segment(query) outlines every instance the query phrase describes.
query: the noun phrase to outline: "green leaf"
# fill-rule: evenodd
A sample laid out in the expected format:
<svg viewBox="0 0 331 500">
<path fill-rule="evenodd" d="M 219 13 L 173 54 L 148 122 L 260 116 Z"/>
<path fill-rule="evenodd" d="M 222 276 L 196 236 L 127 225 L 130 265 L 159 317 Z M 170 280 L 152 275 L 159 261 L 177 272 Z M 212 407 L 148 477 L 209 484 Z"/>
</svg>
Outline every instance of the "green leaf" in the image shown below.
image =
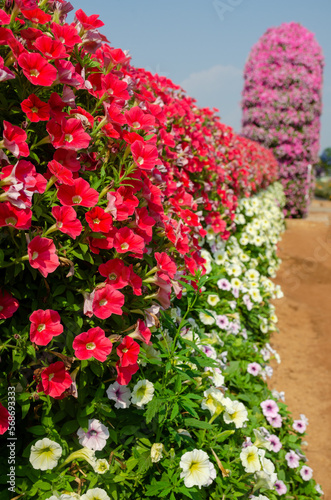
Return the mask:
<svg viewBox="0 0 331 500">
<path fill-rule="evenodd" d="M 150 423 L 153 418 L 160 407 L 162 403 L 161 400 L 158 399 L 154 397 L 148 404 L 147 406 L 147 410 L 145 414 L 146 422 L 147 424 Z"/>
<path fill-rule="evenodd" d="M 172 420 L 176 417 L 179 412 L 179 406 L 177 402 L 175 402 L 173 406 L 170 418 L 170 420 Z"/>
<path fill-rule="evenodd" d="M 60 434 L 61 435 L 68 435 L 73 433 L 78 429 L 79 425 L 77 421 L 78 420 L 71 420 L 66 422 L 65 422 L 61 429 Z"/>
<path fill-rule="evenodd" d="M 34 426 L 27 428 L 27 431 L 35 435 L 39 436 L 44 435 L 46 434 L 45 429 L 43 426 L 39 425 L 35 426 Z"/>
<path fill-rule="evenodd" d="M 203 421 L 192 418 L 186 418 L 184 419 L 185 427 L 195 427 L 201 429 L 210 429 L 214 426 L 208 422 Z M 230 431 L 231 433 L 234 431 Z"/>
<path fill-rule="evenodd" d="M 229 436 L 233 435 L 236 432 L 233 430 L 226 430 L 216 435 L 214 438 L 217 443 L 217 444 L 222 442 L 226 440 Z"/>
</svg>

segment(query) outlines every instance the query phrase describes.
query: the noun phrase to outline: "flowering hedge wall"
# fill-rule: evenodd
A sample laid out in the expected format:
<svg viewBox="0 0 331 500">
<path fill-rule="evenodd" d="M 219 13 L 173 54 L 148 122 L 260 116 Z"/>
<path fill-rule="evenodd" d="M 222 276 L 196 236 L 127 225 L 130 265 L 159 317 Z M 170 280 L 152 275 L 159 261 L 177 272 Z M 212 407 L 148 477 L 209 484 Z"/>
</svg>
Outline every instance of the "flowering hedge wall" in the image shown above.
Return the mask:
<svg viewBox="0 0 331 500">
<path fill-rule="evenodd" d="M 308 165 L 312 166 L 318 163 L 321 105 L 322 74 L 324 62 L 321 48 L 311 32 L 298 23 L 284 23 L 278 27 L 268 29 L 251 50 L 244 72 L 242 132 L 244 136 L 254 140 L 272 149 L 280 164 L 280 178 L 286 192 L 286 215 L 290 217 L 300 217 L 306 214 L 312 192 L 313 180 L 308 170 Z"/>
<path fill-rule="evenodd" d="M 277 394 L 271 397 L 262 379 L 271 370 L 263 365 L 273 349 L 263 346 L 276 320 L 267 299 L 281 293 L 266 277 L 274 273 L 277 263 L 275 248 L 282 226 L 282 188 L 275 186 L 251 201 L 249 197 L 270 185 L 277 178 L 277 163 L 272 154 L 258 144 L 236 135 L 208 109 L 199 109 L 184 91 L 167 79 L 130 66 L 129 57 L 120 49 L 113 48 L 99 30 L 104 25 L 97 15 L 89 16 L 79 9 L 72 24 L 65 23 L 70 3 L 27 0 L 2 3 L 0 12 L 1 116 L 3 120 L 0 162 L 1 290 L 0 298 L 1 344 L 1 377 L 0 431 L 7 440 L 8 455 L 0 458 L 4 498 L 68 499 L 95 500 L 160 497 L 179 498 L 217 498 L 231 491 L 238 497 L 275 487 L 293 489 L 296 481 L 302 482 L 301 494 L 317 495 L 310 471 L 298 461 L 302 427 L 289 435 L 290 416 Z M 271 462 L 270 435 L 279 449 L 278 438 L 284 443 L 279 466 Z M 294 465 L 284 466 L 285 451 L 293 454 Z"/>
</svg>

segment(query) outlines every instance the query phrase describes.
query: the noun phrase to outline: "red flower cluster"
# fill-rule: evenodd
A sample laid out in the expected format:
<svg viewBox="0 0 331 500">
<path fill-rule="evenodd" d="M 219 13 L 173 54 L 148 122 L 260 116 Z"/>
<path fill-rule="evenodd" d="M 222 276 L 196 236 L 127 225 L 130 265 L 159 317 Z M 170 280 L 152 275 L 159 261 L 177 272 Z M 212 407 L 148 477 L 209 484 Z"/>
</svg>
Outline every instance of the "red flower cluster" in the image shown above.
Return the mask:
<svg viewBox="0 0 331 500">
<path fill-rule="evenodd" d="M 275 179 L 277 164 L 269 151 L 254 143 L 238 136 L 220 121 L 213 110 L 198 108 L 194 101 L 168 79 L 131 66 L 124 52 L 111 46 L 98 29 L 104 25 L 96 15 L 87 16 L 80 8 L 73 23 L 67 24 L 64 2 L 48 2 L 39 9 L 34 2 L 20 0 L 13 4 L 17 21 L 13 29 L 1 27 L 0 40 L 5 59 L 0 58 L 0 83 L 17 87 L 17 96 L 22 82 L 29 91 L 10 121 L 4 121 L 0 146 L 0 227 L 4 228 L 7 255 L 14 239 L 21 254 L 4 263 L 6 267 L 19 262 L 28 273 L 32 267 L 40 272 L 40 285 L 47 287 L 48 309 L 30 310 L 30 340 L 43 347 L 63 332 L 66 318 L 73 314 L 69 299 L 72 290 L 76 307 L 84 295 L 84 332 L 75 337 L 72 348 L 78 360 L 93 358 L 112 365 L 120 384 L 126 384 L 138 369 L 139 341 L 149 344 L 151 332 L 139 315 L 151 307 L 169 308 L 173 292 L 180 298 L 181 288 L 177 280 L 203 269 L 204 261 L 200 254 L 199 242 L 209 228 L 226 240 L 234 226 L 233 222 L 238 196 L 247 196 Z M 58 361 L 43 370 L 38 388 L 53 397 L 65 397 L 72 381 L 63 363 Z M 0 319 L 11 318 L 19 305 L 8 291 L 0 292 Z M 58 280 L 60 292 L 65 279 L 70 286 L 67 299 L 54 306 L 53 278 Z M 124 332 L 129 332 L 112 351 L 112 342 L 104 333 L 111 330 L 115 342 Z M 9 6 L 0 19 L 5 26 L 10 26 Z M 112 315 L 120 316 L 125 328 L 120 328 Z M 64 266 L 71 266 L 67 275 L 62 272 Z M 92 316 L 94 328 L 88 328 Z"/>
</svg>

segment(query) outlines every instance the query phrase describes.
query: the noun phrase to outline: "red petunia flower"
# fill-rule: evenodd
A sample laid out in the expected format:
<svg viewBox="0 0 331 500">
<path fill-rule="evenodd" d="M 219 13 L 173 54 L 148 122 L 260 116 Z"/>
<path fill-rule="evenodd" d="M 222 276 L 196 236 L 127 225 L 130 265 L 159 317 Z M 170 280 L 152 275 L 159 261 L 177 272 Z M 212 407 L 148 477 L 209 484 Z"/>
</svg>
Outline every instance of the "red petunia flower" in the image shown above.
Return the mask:
<svg viewBox="0 0 331 500">
<path fill-rule="evenodd" d="M 76 20 L 82 25 L 85 30 L 93 30 L 100 27 L 104 26 L 104 23 L 100 20 L 98 19 L 100 15 L 95 15 L 87 16 L 83 10 L 79 9 L 75 14 Z"/>
<path fill-rule="evenodd" d="M 157 262 L 158 276 L 162 279 L 168 282 L 169 282 L 169 278 L 174 278 L 175 275 L 177 271 L 177 267 L 175 263 L 165 252 L 159 253 L 160 252 L 155 252 L 155 258 Z"/>
<path fill-rule="evenodd" d="M 21 10 L 22 13 L 24 17 L 32 22 L 32 23 L 37 24 L 47 24 L 50 20 L 51 22 L 52 16 L 49 14 L 45 13 L 42 9 L 38 8 L 34 8 L 36 9 L 26 10 Z"/>
<path fill-rule="evenodd" d="M 156 223 L 155 219 L 149 215 L 148 211 L 146 207 L 137 208 L 135 212 L 136 214 L 136 218 L 135 223 L 138 227 L 134 229 L 139 235 L 143 237 L 148 244 L 152 239 L 153 233 L 153 227 Z"/>
<path fill-rule="evenodd" d="M 60 148 L 55 151 L 53 158 L 64 166 L 73 172 L 77 172 L 79 171 L 81 167 L 80 163 L 77 158 L 77 154 L 75 151 L 71 150 L 63 149 Z"/>
<path fill-rule="evenodd" d="M 44 391 L 45 394 L 55 398 L 61 396 L 64 392 L 64 391 L 70 387 L 73 381 L 72 380 L 69 373 L 66 371 L 64 363 L 62 361 L 58 361 L 53 363 L 43 370 L 41 374 L 41 385 L 40 389 Z"/>
<path fill-rule="evenodd" d="M 9 202 L 0 203 L 0 227 L 7 226 L 11 226 L 17 229 L 23 229 L 25 230 L 30 228 L 31 224 L 32 215 L 32 211 L 28 208 L 22 210 L 18 209 Z"/>
<path fill-rule="evenodd" d="M 66 24 L 62 25 L 53 22 L 51 25 L 51 29 L 53 34 L 55 38 L 61 42 L 67 49 L 71 49 L 77 44 L 82 42 L 81 38 L 78 34 L 77 30 L 75 26 Z"/>
<path fill-rule="evenodd" d="M 120 367 L 126 367 L 130 365 L 134 365 L 137 361 L 140 350 L 140 345 L 129 336 L 128 335 L 124 337 L 121 343 L 116 349 L 117 354 L 120 358 Z"/>
<path fill-rule="evenodd" d="M 125 81 L 121 80 L 112 73 L 108 73 L 107 75 L 102 75 L 101 80 L 101 96 L 106 92 L 111 98 L 118 100 L 129 100 L 130 96 L 127 90 L 127 84 Z"/>
<path fill-rule="evenodd" d="M 138 319 L 136 327 L 133 333 L 129 334 L 128 336 L 134 339 L 137 339 L 147 344 L 152 345 L 150 341 L 151 336 L 151 332 L 150 330 L 142 320 Z"/>
<path fill-rule="evenodd" d="M 76 72 L 75 68 L 71 62 L 67 60 L 61 59 L 57 59 L 54 64 L 58 72 L 57 79 L 57 83 L 61 83 L 67 85 L 77 88 L 84 88 L 84 80 L 80 74 Z"/>
<path fill-rule="evenodd" d="M 100 265 L 98 269 L 100 274 L 106 278 L 106 283 L 110 284 L 113 288 L 117 289 L 121 289 L 129 284 L 130 274 L 130 268 L 126 266 L 122 260 L 117 258 L 108 261 L 105 263 Z"/>
<path fill-rule="evenodd" d="M 3 188 L 6 192 L 6 197 L 11 204 L 23 209 L 31 206 L 33 193 L 42 193 L 46 190 L 47 180 L 42 175 L 37 172 L 34 166 L 31 162 L 24 160 L 20 160 L 14 165 L 8 165 L 2 168 L 2 173 L 0 174 L 0 178 L 3 184 Z"/>
<path fill-rule="evenodd" d="M 120 363 L 120 361 L 119 360 L 116 364 L 116 369 L 118 373 L 117 377 L 116 382 L 121 385 L 128 385 L 131 380 L 133 374 L 134 374 L 139 370 L 139 366 L 138 363 L 133 364 L 126 367 L 122 367 Z"/>
<path fill-rule="evenodd" d="M 31 83 L 35 85 L 46 86 L 51 86 L 55 81 L 57 76 L 57 72 L 56 68 L 47 62 L 41 55 L 37 53 L 32 53 L 26 52 L 21 54 L 18 58 L 18 63 L 21 67 L 25 76 Z"/>
<path fill-rule="evenodd" d="M 26 157 L 29 156 L 29 148 L 26 142 L 27 136 L 24 130 L 19 127 L 8 122 L 4 120 L 3 123 L 4 129 L 3 133 L 4 143 L 4 147 L 10 151 L 16 158 L 22 156 Z"/>
<path fill-rule="evenodd" d="M 19 306 L 19 302 L 7 291 L 2 289 L 0 289 L 0 319 L 6 319 L 11 317 L 15 313 Z"/>
<path fill-rule="evenodd" d="M 60 185 L 58 192 L 58 198 L 62 205 L 72 206 L 74 205 L 78 205 L 86 207 L 92 207 L 96 205 L 99 197 L 99 193 L 94 189 L 90 187 L 89 183 L 80 177 L 73 180 L 73 185 L 70 186 L 66 185 Z"/>
<path fill-rule="evenodd" d="M 116 220 L 120 221 L 125 220 L 131 215 L 133 215 L 135 208 L 139 205 L 139 201 L 137 197 L 133 195 L 132 190 L 120 187 L 117 191 L 113 192 L 113 191 L 107 193 L 108 204 L 107 205 L 106 211 L 111 213 L 112 217 Z"/>
<path fill-rule="evenodd" d="M 4 65 L 4 61 L 2 57 L 0 55 L 0 81 L 3 82 L 10 79 L 14 79 L 15 77 L 15 75 L 9 68 Z M 0 19 L 0 23 L 1 25 L 1 21 Z"/>
<path fill-rule="evenodd" d="M 102 362 L 106 360 L 112 349 L 112 342 L 105 336 L 105 332 L 100 327 L 90 328 L 87 332 L 84 332 L 75 337 L 73 343 L 73 347 L 75 351 L 75 356 L 79 359 L 83 360 L 88 359 L 92 357 Z"/>
<path fill-rule="evenodd" d="M 115 235 L 114 240 L 114 247 L 118 253 L 123 253 L 130 252 L 142 254 L 145 246 L 145 240 L 140 236 L 136 235 L 132 230 L 127 227 L 123 227 L 118 230 Z"/>
<path fill-rule="evenodd" d="M 132 129 L 137 130 L 145 130 L 147 133 L 155 124 L 155 119 L 153 115 L 145 113 L 142 110 L 139 106 L 135 106 L 129 110 L 125 111 L 124 115 L 127 123 Z"/>
<path fill-rule="evenodd" d="M 184 209 L 186 210 L 180 210 L 180 217 L 188 226 L 195 227 L 201 226 L 200 220 L 198 216 L 193 212 L 188 209 Z"/>
<path fill-rule="evenodd" d="M 126 122 L 124 115 L 122 113 L 122 107 L 119 106 L 113 102 L 113 103 L 110 104 L 105 102 L 103 104 L 105 111 L 106 116 L 108 121 L 121 125 L 125 124 Z"/>
<path fill-rule="evenodd" d="M 151 170 L 156 166 L 154 165 L 160 164 L 160 160 L 158 158 L 158 153 L 157 149 L 154 145 L 145 143 L 141 141 L 136 141 L 131 145 L 131 149 L 134 161 L 139 168 L 145 170 Z"/>
<path fill-rule="evenodd" d="M 130 275 L 129 284 L 132 288 L 133 289 L 133 293 L 138 296 L 142 295 L 141 286 L 142 288 L 142 278 L 135 273 L 134 274 L 133 268 L 133 264 L 131 264 L 130 269 Z"/>
<path fill-rule="evenodd" d="M 91 137 L 85 131 L 80 120 L 73 118 L 67 119 L 62 119 L 61 124 L 53 120 L 49 121 L 46 127 L 50 137 L 52 145 L 56 148 L 62 148 L 74 150 L 76 151 L 80 149 L 86 149 L 89 145 Z"/>
<path fill-rule="evenodd" d="M 48 274 L 54 272 L 59 265 L 59 260 L 56 254 L 56 248 L 54 244 L 52 239 L 36 236 L 31 241 L 28 245 L 28 250 L 29 262 L 32 267 L 39 270 L 42 275 L 46 278 Z"/>
<path fill-rule="evenodd" d="M 30 340 L 38 345 L 45 346 L 51 341 L 54 336 L 60 335 L 63 331 L 63 327 L 60 322 L 61 320 L 59 313 L 56 311 L 48 309 L 46 310 L 38 309 L 31 314 L 29 318 L 31 322 L 30 331 Z"/>
<path fill-rule="evenodd" d="M 26 42 L 26 47 L 29 51 L 33 51 L 34 49 L 34 43 L 39 36 L 43 36 L 44 32 L 40 30 L 35 28 L 28 28 L 20 30 L 20 35 Z"/>
<path fill-rule="evenodd" d="M 89 127 L 93 128 L 94 122 L 94 117 L 88 112 L 79 106 L 75 108 L 70 110 L 70 115 L 74 115 L 74 117 L 78 119 L 83 123 L 85 127 Z"/>
<path fill-rule="evenodd" d="M 58 59 L 68 57 L 68 55 L 65 50 L 65 48 L 61 42 L 55 39 L 55 40 L 46 35 L 38 38 L 34 44 L 34 48 L 38 49 L 47 59 Z"/>
<path fill-rule="evenodd" d="M 50 117 L 50 108 L 49 104 L 44 102 L 38 98 L 35 94 L 31 94 L 29 97 L 21 102 L 21 107 L 23 111 L 31 122 L 47 121 Z"/>
<path fill-rule="evenodd" d="M 94 315 L 101 319 L 105 319 L 109 317 L 113 314 L 122 315 L 123 312 L 121 308 L 124 304 L 125 299 L 123 294 L 114 288 L 110 285 L 107 284 L 102 288 L 95 290 L 92 307 Z"/>
<path fill-rule="evenodd" d="M 112 227 L 113 223 L 112 216 L 108 213 L 102 208 L 96 206 L 89 211 L 85 213 L 85 217 L 88 224 L 92 231 L 97 232 L 108 233 Z"/>
<path fill-rule="evenodd" d="M 11 16 L 6 13 L 3 9 L 0 9 L 0 24 L 2 25 L 6 25 L 10 24 L 10 18 Z"/>
<path fill-rule="evenodd" d="M 64 233 L 69 235 L 70 237 L 74 239 L 81 234 L 83 227 L 77 216 L 76 212 L 73 207 L 69 206 L 53 206 L 52 209 L 52 216 L 56 219 L 56 223 L 57 229 Z"/>
<path fill-rule="evenodd" d="M 87 238 L 89 245 L 90 250 L 92 253 L 99 254 L 101 249 L 104 250 L 109 250 L 113 248 L 113 237 L 114 233 L 112 229 L 105 237 L 95 238 L 90 238 L 92 237 Z"/>
<path fill-rule="evenodd" d="M 3 406 L 1 402 L 0 403 L 0 435 L 2 435 L 8 430 L 9 426 L 9 421 L 10 415 L 6 407 Z"/>
<path fill-rule="evenodd" d="M 65 167 L 61 164 L 55 160 L 53 160 L 48 163 L 48 168 L 51 174 L 55 176 L 61 183 L 68 185 L 72 185 L 74 184 L 73 175 L 72 171 Z"/>
</svg>

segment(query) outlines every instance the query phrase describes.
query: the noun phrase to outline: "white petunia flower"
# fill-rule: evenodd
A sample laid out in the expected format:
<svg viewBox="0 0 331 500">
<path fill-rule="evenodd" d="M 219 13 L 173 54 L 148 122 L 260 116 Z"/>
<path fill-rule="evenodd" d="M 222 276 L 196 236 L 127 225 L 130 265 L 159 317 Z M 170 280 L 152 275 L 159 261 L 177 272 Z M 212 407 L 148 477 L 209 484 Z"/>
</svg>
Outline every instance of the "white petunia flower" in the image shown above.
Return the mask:
<svg viewBox="0 0 331 500">
<path fill-rule="evenodd" d="M 109 469 L 109 464 L 106 459 L 97 459 L 93 467 L 94 471 L 99 474 L 103 474 L 107 472 Z"/>
<path fill-rule="evenodd" d="M 199 314 L 200 321 L 205 325 L 211 325 L 215 323 L 215 318 L 211 310 L 206 312 L 201 311 Z"/>
<path fill-rule="evenodd" d="M 160 461 L 163 457 L 164 445 L 161 443 L 154 443 L 151 448 L 151 461 L 154 463 L 156 463 Z"/>
<path fill-rule="evenodd" d="M 38 440 L 31 448 L 30 457 L 29 459 L 34 469 L 47 470 L 52 469 L 57 466 L 59 460 L 62 454 L 62 447 L 57 443 L 47 438 L 43 438 L 42 440 Z"/>
<path fill-rule="evenodd" d="M 132 393 L 132 397 L 131 399 L 132 403 L 141 408 L 146 404 L 153 399 L 154 391 L 154 385 L 149 381 L 145 379 L 144 380 L 140 380 L 134 387 Z"/>
<path fill-rule="evenodd" d="M 79 498 L 81 499 L 79 500 L 110 500 L 110 498 L 106 492 L 106 491 L 100 488 L 94 488 L 89 490 Z"/>
<path fill-rule="evenodd" d="M 220 300 L 219 296 L 215 294 L 210 294 L 209 296 L 208 294 L 207 300 L 208 304 L 212 306 L 215 306 Z"/>
<path fill-rule="evenodd" d="M 245 272 L 245 276 L 248 280 L 253 281 L 258 281 L 260 274 L 256 269 L 249 269 Z"/>
<path fill-rule="evenodd" d="M 214 387 L 212 387 L 204 392 L 205 399 L 202 400 L 201 407 L 203 409 L 208 409 L 212 415 L 219 415 L 222 411 L 226 410 L 228 413 L 232 413 L 232 401 L 230 398 L 224 397 L 223 393 L 219 390 Z"/>
<path fill-rule="evenodd" d="M 179 466 L 183 469 L 179 477 L 184 478 L 184 483 L 187 488 L 197 486 L 200 488 L 203 486 L 208 486 L 216 477 L 216 471 L 213 465 L 209 460 L 207 453 L 201 450 L 195 449 L 193 451 L 185 453 L 181 458 Z"/>
<path fill-rule="evenodd" d="M 232 404 L 231 409 L 231 413 L 225 412 L 223 416 L 225 423 L 230 424 L 230 423 L 234 423 L 236 428 L 241 428 L 243 427 L 245 422 L 248 421 L 248 413 L 243 403 L 242 403 L 238 401 L 233 401 Z"/>
<path fill-rule="evenodd" d="M 258 449 L 256 446 L 252 445 L 245 448 L 241 451 L 240 456 L 241 461 L 246 473 L 254 473 L 261 470 L 261 464 L 259 458 Z"/>
</svg>

